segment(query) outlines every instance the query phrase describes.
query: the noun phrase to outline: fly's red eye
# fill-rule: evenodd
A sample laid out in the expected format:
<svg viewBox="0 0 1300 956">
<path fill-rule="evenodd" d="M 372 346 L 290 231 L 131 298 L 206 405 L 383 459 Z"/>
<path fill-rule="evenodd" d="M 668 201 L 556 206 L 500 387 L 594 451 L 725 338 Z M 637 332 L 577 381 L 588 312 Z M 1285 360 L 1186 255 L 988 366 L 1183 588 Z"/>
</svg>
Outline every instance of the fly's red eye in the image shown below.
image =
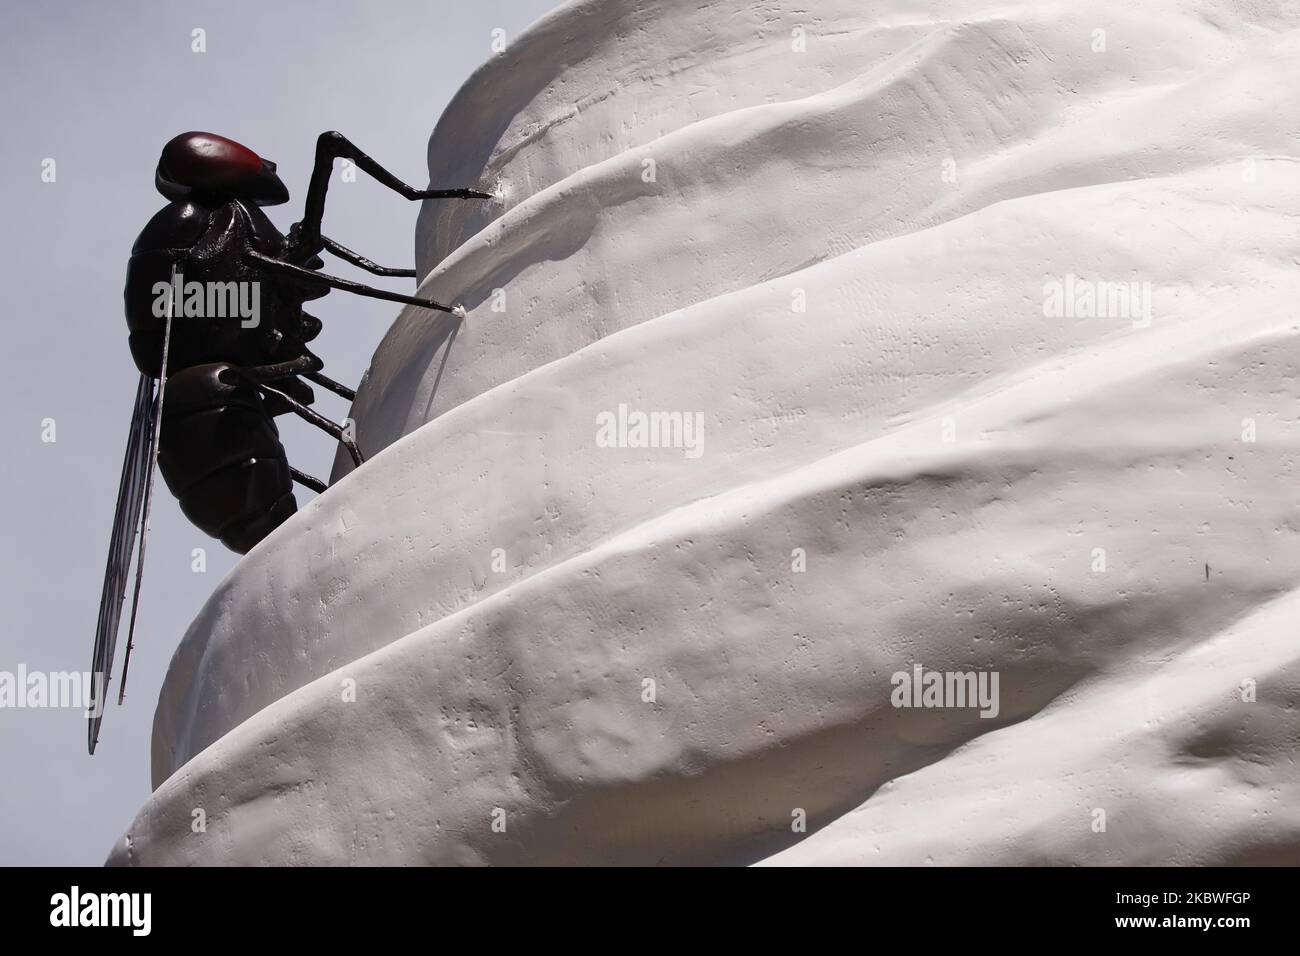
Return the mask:
<svg viewBox="0 0 1300 956">
<path fill-rule="evenodd" d="M 175 136 L 164 147 L 160 161 L 160 169 L 170 181 L 195 190 L 213 192 L 230 192 L 259 174 L 262 168 L 262 160 L 256 153 L 241 144 L 216 134 L 194 131 Z"/>
</svg>

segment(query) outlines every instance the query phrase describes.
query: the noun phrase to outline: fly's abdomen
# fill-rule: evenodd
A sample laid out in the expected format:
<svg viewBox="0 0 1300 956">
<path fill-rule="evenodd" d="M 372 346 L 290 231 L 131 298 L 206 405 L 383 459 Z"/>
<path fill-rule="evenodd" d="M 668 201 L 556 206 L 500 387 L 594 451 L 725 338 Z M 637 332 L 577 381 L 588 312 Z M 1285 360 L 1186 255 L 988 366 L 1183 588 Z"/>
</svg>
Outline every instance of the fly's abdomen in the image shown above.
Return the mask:
<svg viewBox="0 0 1300 956">
<path fill-rule="evenodd" d="M 245 553 L 296 511 L 288 462 L 273 419 L 267 414 L 258 390 L 239 379 L 230 364 L 220 363 L 188 367 L 167 380 L 162 431 L 159 443 L 159 470 L 189 521 L 239 554 Z"/>
</svg>

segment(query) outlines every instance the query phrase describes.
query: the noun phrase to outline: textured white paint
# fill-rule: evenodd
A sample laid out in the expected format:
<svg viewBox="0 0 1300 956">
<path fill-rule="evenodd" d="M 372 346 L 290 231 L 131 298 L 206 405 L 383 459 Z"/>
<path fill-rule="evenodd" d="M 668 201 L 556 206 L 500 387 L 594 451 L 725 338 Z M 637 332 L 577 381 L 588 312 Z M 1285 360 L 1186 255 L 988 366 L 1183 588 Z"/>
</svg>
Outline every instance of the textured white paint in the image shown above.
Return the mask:
<svg viewBox="0 0 1300 956">
<path fill-rule="evenodd" d="M 432 182 L 499 188 L 501 202 L 427 204 L 416 237 L 424 293 L 466 305 L 465 320 L 406 309 L 378 349 L 353 411 L 369 460 L 253 550 L 219 588 L 181 643 L 159 703 L 154 743 L 155 794 L 112 855 L 118 863 L 784 862 L 1211 863 L 1300 860 L 1300 795 L 1293 761 L 1300 701 L 1292 590 L 1300 583 L 1296 305 L 1300 292 L 1300 36 L 1296 6 L 1246 2 L 1052 3 L 673 0 L 643 5 L 590 0 L 564 5 L 475 74 L 445 113 L 429 145 Z M 889 675 L 914 665 L 1000 674 L 1000 713 L 891 708 Z M 1151 322 L 1044 316 L 1044 283 L 1070 276 L 1151 283 Z M 597 417 L 620 407 L 702 415 L 702 450 L 598 447 Z M 806 811 L 813 835 L 790 833 L 794 810 Z M 207 810 L 207 832 L 190 832 L 197 806 Z"/>
</svg>

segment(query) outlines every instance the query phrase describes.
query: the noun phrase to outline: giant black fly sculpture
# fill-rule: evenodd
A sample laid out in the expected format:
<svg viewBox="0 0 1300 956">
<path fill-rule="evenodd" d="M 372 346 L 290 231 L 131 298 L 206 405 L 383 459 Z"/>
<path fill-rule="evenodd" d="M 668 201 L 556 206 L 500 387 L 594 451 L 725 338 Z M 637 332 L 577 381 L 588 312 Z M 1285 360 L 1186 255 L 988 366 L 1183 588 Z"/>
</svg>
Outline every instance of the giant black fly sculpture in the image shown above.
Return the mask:
<svg viewBox="0 0 1300 956">
<path fill-rule="evenodd" d="M 274 165 L 239 143 L 212 133 L 188 132 L 165 145 L 156 172 L 156 187 L 170 202 L 150 220 L 135 243 L 127 272 L 125 305 L 131 352 L 140 374 L 117 502 L 94 647 L 88 750 L 95 752 L 133 551 L 137 557 L 132 608 L 119 702 L 123 699 L 138 605 L 155 459 L 182 511 L 196 526 L 243 554 L 296 512 L 293 481 L 320 492 L 325 483 L 290 467 L 273 418 L 290 411 L 335 437 L 360 466 L 362 454 L 343 427 L 313 411 L 310 381 L 351 401 L 356 393 L 320 373 L 324 363 L 306 347 L 322 330 L 320 321 L 303 311 L 303 303 L 336 290 L 454 313 L 453 307 L 323 274 L 323 250 L 378 276 L 415 277 L 415 270 L 383 268 L 320 234 L 325 198 L 334 160 L 342 158 L 409 200 L 436 198 L 489 199 L 491 195 L 466 189 L 418 190 L 402 182 L 335 131 L 319 136 L 302 220 L 283 235 L 260 209 L 290 199 Z M 251 324 L 243 315 L 182 308 L 178 292 L 194 283 L 200 288 L 256 288 L 257 315 Z"/>
</svg>

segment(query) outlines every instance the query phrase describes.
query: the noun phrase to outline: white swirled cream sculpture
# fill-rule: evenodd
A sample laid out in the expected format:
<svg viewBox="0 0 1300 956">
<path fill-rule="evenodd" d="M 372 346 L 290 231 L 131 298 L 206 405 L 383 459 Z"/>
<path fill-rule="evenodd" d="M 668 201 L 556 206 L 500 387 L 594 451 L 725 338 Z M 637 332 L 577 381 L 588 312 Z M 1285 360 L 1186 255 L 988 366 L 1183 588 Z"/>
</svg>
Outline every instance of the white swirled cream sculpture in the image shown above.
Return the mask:
<svg viewBox="0 0 1300 956">
<path fill-rule="evenodd" d="M 473 76 L 448 108 L 430 143 L 431 180 L 499 189 L 500 202 L 427 204 L 416 240 L 424 294 L 465 304 L 466 318 L 404 311 L 378 349 L 353 411 L 368 460 L 254 549 L 219 587 L 177 650 L 155 718 L 154 795 L 112 853 L 116 863 L 1232 863 L 1300 861 L 1300 639 L 1300 405 L 1300 97 L 1297 5 L 1201 0 L 1085 3 L 873 0 L 581 0 L 560 7 Z M 206 809 L 206 833 L 191 831 L 193 808 Z"/>
</svg>

